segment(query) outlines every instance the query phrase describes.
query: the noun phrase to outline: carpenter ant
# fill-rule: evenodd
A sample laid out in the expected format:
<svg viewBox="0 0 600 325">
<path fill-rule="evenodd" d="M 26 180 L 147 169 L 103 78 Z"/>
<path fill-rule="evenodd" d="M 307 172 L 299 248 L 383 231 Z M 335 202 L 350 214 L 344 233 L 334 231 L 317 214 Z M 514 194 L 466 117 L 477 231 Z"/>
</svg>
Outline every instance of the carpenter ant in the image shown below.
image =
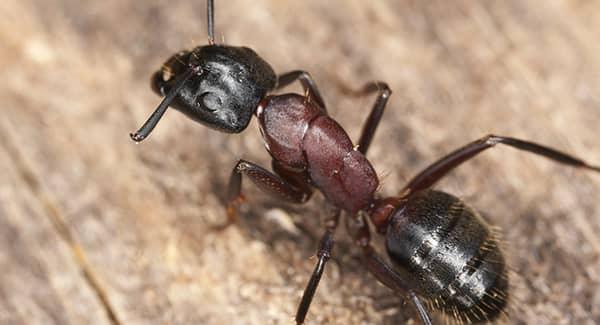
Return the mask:
<svg viewBox="0 0 600 325">
<path fill-rule="evenodd" d="M 329 218 L 317 252 L 318 261 L 305 290 L 295 318 L 298 324 L 303 323 L 334 244 L 334 233 L 339 223 L 341 212 L 345 211 L 347 231 L 362 251 L 366 267 L 378 280 L 397 294 L 405 295 L 414 306 L 423 324 L 432 324 L 422 299 L 430 306 L 464 322 L 481 322 L 494 320 L 504 312 L 508 297 L 507 267 L 493 232 L 477 213 L 458 198 L 448 193 L 430 189 L 434 184 L 455 168 L 488 148 L 501 144 L 548 158 L 562 164 L 600 172 L 600 167 L 590 165 L 578 158 L 543 145 L 510 137 L 489 135 L 468 144 L 439 159 L 410 180 L 398 196 L 381 198 L 375 193 L 379 183 L 376 173 L 365 156 L 392 91 L 385 82 L 369 82 L 355 94 L 362 95 L 376 93 L 377 97 L 355 147 L 342 127 L 330 117 L 315 83 L 306 71 L 294 71 L 276 76 L 272 68 L 251 49 L 217 44 L 214 40 L 213 0 L 207 0 L 208 45 L 182 51 L 171 57 L 152 77 L 152 89 L 164 98 L 145 124 L 130 137 L 137 143 L 147 137 L 170 105 L 196 121 L 223 132 L 238 133 L 246 128 L 253 114 L 257 117 L 266 148 L 272 158 L 273 173 L 249 161 L 239 160 L 231 172 L 226 208 L 229 223 L 236 219 L 237 208 L 242 199 L 241 188 L 242 175 L 246 176 L 265 192 L 295 203 L 306 203 L 316 187 L 335 209 Z M 370 243 L 369 218 L 378 234 L 385 235 L 386 250 L 393 265 L 387 264 Z M 305 91 L 304 95 L 295 94 L 269 95 L 271 91 L 280 89 L 298 80 Z"/>
</svg>

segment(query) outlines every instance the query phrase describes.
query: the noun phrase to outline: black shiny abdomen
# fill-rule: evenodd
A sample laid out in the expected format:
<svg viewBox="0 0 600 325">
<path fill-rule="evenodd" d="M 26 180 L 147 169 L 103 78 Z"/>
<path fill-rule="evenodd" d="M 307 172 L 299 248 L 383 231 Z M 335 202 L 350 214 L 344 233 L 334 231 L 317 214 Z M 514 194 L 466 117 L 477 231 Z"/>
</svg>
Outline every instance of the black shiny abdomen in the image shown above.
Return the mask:
<svg viewBox="0 0 600 325">
<path fill-rule="evenodd" d="M 499 316 L 507 303 L 508 281 L 504 258 L 490 229 L 476 212 L 467 206 L 459 199 L 449 194 L 438 191 L 424 191 L 411 196 L 404 209 L 399 211 L 392 217 L 387 230 L 386 243 L 387 252 L 398 270 L 409 279 L 418 293 L 431 302 L 433 307 L 442 310 L 451 316 L 470 322 L 493 320 Z"/>
</svg>

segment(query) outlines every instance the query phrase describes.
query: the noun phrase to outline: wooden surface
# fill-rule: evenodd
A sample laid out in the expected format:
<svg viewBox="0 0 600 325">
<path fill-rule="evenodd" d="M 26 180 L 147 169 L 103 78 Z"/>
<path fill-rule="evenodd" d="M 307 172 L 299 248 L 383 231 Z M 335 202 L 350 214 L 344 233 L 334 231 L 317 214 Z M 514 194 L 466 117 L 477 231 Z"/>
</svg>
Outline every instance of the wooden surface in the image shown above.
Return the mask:
<svg viewBox="0 0 600 325">
<path fill-rule="evenodd" d="M 210 227 L 223 221 L 222 200 L 231 166 L 241 157 L 269 166 L 254 121 L 242 136 L 227 136 L 209 130 L 170 110 L 146 143 L 134 145 L 127 134 L 138 127 L 161 100 L 149 90 L 149 77 L 173 52 L 206 42 L 204 1 L 79 1 L 5 0 L 0 3 L 0 171 L 0 324 L 291 324 L 299 298 L 312 269 L 322 207 L 320 196 L 304 207 L 289 207 L 245 185 L 249 201 L 240 224 L 221 233 L 209 232 Z M 382 193 L 394 194 L 409 177 L 443 154 L 487 133 L 516 136 L 548 144 L 600 163 L 600 1 L 362 1 L 356 0 L 322 1 L 234 0 L 216 3 L 216 35 L 228 43 L 251 46 L 280 72 L 297 68 L 311 71 L 334 115 L 355 140 L 373 99 L 345 98 L 339 85 L 357 86 L 370 79 L 386 80 L 395 91 L 368 156 L 383 179 Z M 461 196 L 505 231 L 508 260 L 515 272 L 509 323 L 552 324 L 598 324 L 600 318 L 600 176 L 567 168 L 511 149 L 497 147 L 457 170 L 437 187 Z M 377 311 L 373 299 L 389 292 L 365 272 L 343 229 L 339 229 L 333 262 L 329 265 L 308 316 L 308 324 L 397 324 L 412 317 L 410 307 Z"/>
</svg>

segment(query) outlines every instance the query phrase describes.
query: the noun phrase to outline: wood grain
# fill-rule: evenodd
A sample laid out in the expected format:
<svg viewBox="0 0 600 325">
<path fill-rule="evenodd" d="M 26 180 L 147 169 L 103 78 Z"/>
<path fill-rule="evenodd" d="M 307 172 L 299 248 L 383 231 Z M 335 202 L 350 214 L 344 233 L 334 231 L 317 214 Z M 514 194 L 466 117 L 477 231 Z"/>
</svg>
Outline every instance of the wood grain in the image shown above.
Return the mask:
<svg viewBox="0 0 600 325">
<path fill-rule="evenodd" d="M 0 67 L 2 110 L 0 121 L 0 321 L 4 324 L 290 324 L 311 269 L 323 211 L 320 196 L 304 207 L 285 206 L 246 185 L 248 201 L 241 223 L 219 234 L 208 230 L 224 219 L 221 203 L 230 169 L 240 157 L 268 166 L 269 162 L 254 123 L 240 137 L 215 133 L 170 110 L 146 143 L 134 145 L 127 135 L 140 125 L 161 100 L 149 90 L 149 77 L 171 53 L 206 42 L 204 1 L 73 1 L 9 0 L 0 2 Z M 457 147 L 489 133 L 509 135 L 548 144 L 579 155 L 592 162 L 600 163 L 600 3 L 593 1 L 322 1 L 230 0 L 216 3 L 216 38 L 255 49 L 279 72 L 300 68 L 312 72 L 333 114 L 355 140 L 373 99 L 344 97 L 340 84 L 357 87 L 369 79 L 387 80 L 394 93 L 368 156 L 383 179 L 382 193 L 392 194 L 429 162 Z M 512 307 L 506 324 L 597 324 L 600 318 L 600 176 L 564 167 L 511 149 L 499 147 L 463 166 L 438 186 L 463 198 L 505 231 L 508 260 L 514 270 Z M 378 311 L 373 298 L 388 294 L 361 266 L 358 254 L 340 228 L 334 263 L 329 264 L 307 320 L 308 324 L 395 324 L 409 319 L 414 312 L 407 307 Z"/>
</svg>

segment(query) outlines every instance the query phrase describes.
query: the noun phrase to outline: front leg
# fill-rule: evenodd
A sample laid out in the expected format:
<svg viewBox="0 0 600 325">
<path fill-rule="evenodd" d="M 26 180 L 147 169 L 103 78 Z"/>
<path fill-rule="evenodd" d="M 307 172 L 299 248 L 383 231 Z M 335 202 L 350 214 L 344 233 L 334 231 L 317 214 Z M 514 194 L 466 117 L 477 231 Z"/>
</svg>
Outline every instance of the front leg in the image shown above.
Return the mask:
<svg viewBox="0 0 600 325">
<path fill-rule="evenodd" d="M 321 95 L 316 84 L 309 73 L 305 71 L 299 70 L 295 70 L 279 75 L 278 77 L 277 88 L 275 89 L 280 89 L 290 84 L 295 81 L 299 81 L 301 85 L 304 90 L 307 97 L 315 102 L 326 112 L 326 107 Z"/>
<path fill-rule="evenodd" d="M 260 189 L 268 194 L 292 203 L 305 203 L 310 197 L 313 191 L 308 187 L 302 187 L 293 185 L 290 181 L 251 162 L 242 159 L 237 162 L 230 175 L 226 205 L 227 223 L 221 227 L 225 227 L 237 220 L 237 213 L 239 205 L 245 200 L 241 192 L 242 174 L 250 178 Z"/>
</svg>

